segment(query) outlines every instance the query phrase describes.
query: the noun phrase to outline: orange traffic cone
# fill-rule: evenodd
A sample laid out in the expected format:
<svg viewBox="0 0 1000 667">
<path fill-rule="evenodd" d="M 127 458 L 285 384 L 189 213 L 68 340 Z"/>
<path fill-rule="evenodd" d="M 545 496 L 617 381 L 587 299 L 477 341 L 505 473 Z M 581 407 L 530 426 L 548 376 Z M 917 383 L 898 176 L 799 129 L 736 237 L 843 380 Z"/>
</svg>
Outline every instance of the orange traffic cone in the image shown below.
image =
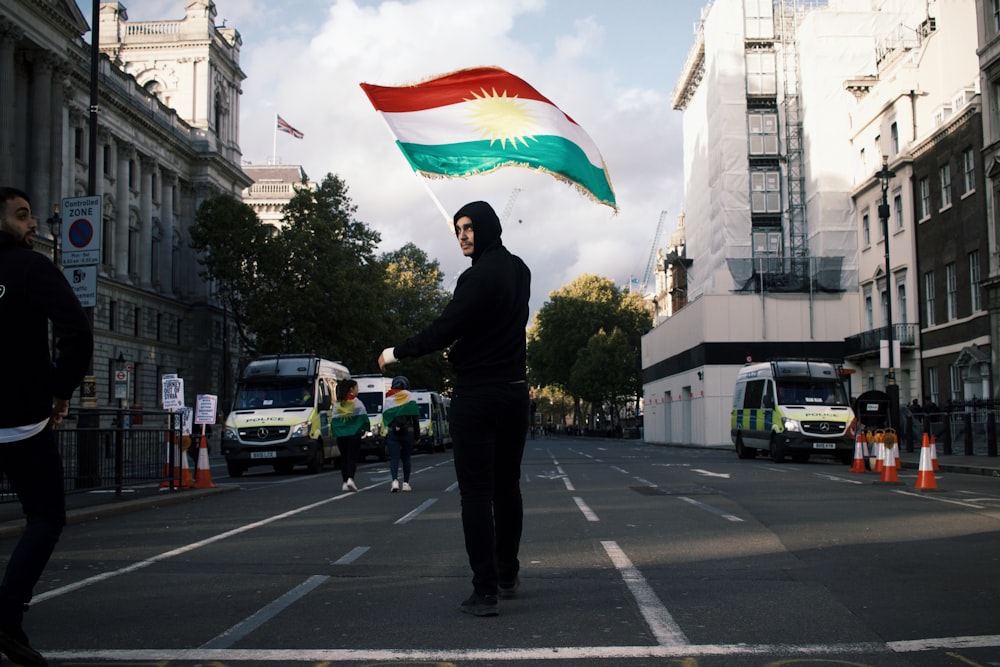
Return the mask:
<svg viewBox="0 0 1000 667">
<path fill-rule="evenodd" d="M 181 468 L 180 481 L 181 479 L 180 488 L 192 488 L 194 485 L 194 481 L 188 462 L 188 456 L 186 451 L 181 451 L 180 456 Z"/>
<path fill-rule="evenodd" d="M 160 482 L 160 488 L 180 488 L 180 483 L 182 476 L 180 465 L 180 458 L 185 455 L 178 445 L 173 445 L 173 466 L 171 467 L 169 456 L 165 466 L 165 471 L 164 475 L 166 479 Z"/>
<path fill-rule="evenodd" d="M 897 471 L 895 447 L 896 449 L 896 437 L 894 433 L 885 433 L 882 444 L 884 453 L 884 459 L 881 477 L 876 483 L 896 485 L 902 485 L 898 478 Z"/>
<path fill-rule="evenodd" d="M 863 448 L 864 436 L 859 430 L 856 437 L 853 465 L 848 471 L 855 473 L 862 473 L 866 472 Z"/>
<path fill-rule="evenodd" d="M 939 467 L 936 446 L 936 440 L 932 433 L 930 436 L 930 455 L 932 468 L 935 472 L 939 471 Z"/>
<path fill-rule="evenodd" d="M 885 448 L 882 441 L 883 437 L 883 432 L 877 432 L 874 439 L 873 446 L 875 461 L 873 471 L 880 473 L 883 471 L 885 460 Z"/>
<path fill-rule="evenodd" d="M 215 488 L 216 486 L 213 482 L 211 477 L 208 453 L 207 438 L 203 432 L 201 438 L 195 476 L 194 488 Z"/>
<path fill-rule="evenodd" d="M 922 491 L 929 491 L 936 490 L 937 486 L 931 462 L 931 452 L 932 448 L 925 434 L 921 451 L 917 480 L 915 488 Z"/>
</svg>

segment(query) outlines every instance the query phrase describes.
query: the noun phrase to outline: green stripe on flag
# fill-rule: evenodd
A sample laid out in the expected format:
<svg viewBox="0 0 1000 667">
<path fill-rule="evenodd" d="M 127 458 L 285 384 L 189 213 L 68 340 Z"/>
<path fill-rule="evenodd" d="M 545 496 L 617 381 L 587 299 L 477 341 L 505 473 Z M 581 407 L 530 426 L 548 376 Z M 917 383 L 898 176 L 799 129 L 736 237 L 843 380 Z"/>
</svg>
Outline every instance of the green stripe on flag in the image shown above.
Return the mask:
<svg viewBox="0 0 1000 667">
<path fill-rule="evenodd" d="M 583 151 L 577 144 L 562 137 L 549 135 L 526 138 L 527 147 L 519 140 L 516 146 L 509 140 L 504 148 L 497 142 L 488 140 L 437 145 L 414 144 L 397 141 L 398 145 L 415 171 L 452 177 L 463 177 L 487 172 L 509 166 L 521 166 L 544 171 L 572 182 L 584 189 L 600 202 L 615 206 L 615 197 L 605 170 L 592 164 Z"/>
</svg>

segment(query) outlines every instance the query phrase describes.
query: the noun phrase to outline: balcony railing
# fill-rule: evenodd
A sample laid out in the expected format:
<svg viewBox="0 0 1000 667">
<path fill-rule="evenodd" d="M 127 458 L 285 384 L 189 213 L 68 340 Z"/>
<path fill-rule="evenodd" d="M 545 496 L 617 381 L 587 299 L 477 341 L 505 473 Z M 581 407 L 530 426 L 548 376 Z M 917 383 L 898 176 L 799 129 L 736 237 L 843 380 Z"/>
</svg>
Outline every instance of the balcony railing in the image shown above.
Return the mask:
<svg viewBox="0 0 1000 667">
<path fill-rule="evenodd" d="M 847 357 L 867 356 L 878 353 L 880 349 L 880 341 L 888 338 L 888 327 L 882 327 L 875 329 L 869 330 L 857 335 L 845 338 Z M 893 340 L 898 341 L 903 348 L 915 346 L 918 324 L 893 324 Z"/>
</svg>

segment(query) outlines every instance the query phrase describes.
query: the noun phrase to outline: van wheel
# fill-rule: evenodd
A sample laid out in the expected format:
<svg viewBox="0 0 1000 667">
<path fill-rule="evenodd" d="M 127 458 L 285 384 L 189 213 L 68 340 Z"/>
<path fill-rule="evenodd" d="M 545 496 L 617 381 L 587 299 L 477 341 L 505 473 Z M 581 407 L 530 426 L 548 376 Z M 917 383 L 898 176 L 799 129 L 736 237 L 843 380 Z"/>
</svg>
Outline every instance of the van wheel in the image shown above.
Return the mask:
<svg viewBox="0 0 1000 667">
<path fill-rule="evenodd" d="M 310 460 L 307 465 L 307 469 L 310 474 L 317 474 L 322 472 L 324 460 L 323 453 L 323 447 L 322 442 L 318 443 Z"/>
<path fill-rule="evenodd" d="M 756 449 L 745 447 L 741 432 L 736 435 L 735 447 L 739 459 L 754 459 L 757 453 Z"/>
<path fill-rule="evenodd" d="M 245 469 L 243 465 L 239 463 L 231 461 L 227 461 L 227 471 L 229 476 L 233 478 L 237 478 L 242 477 Z"/>
<path fill-rule="evenodd" d="M 784 447 L 779 444 L 776 438 L 772 436 L 770 443 L 770 453 L 771 457 L 774 462 L 783 462 L 785 459 Z"/>
</svg>

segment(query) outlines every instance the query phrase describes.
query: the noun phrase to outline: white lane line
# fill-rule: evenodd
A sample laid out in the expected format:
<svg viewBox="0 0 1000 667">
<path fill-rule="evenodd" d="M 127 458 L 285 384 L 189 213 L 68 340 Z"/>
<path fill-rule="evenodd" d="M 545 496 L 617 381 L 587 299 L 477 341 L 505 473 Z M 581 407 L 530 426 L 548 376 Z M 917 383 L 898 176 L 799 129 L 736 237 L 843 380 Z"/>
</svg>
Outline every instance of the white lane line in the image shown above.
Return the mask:
<svg viewBox="0 0 1000 667">
<path fill-rule="evenodd" d="M 864 482 L 858 480 L 852 479 L 848 479 L 833 475 L 826 474 L 820 473 L 813 473 L 816 477 L 827 480 L 831 481 L 855 484 L 863 484 Z"/>
<path fill-rule="evenodd" d="M 656 484 L 650 481 L 637 476 L 632 477 L 641 484 L 647 487 L 652 488 L 658 488 Z"/>
<path fill-rule="evenodd" d="M 952 504 L 975 509 L 988 509 L 986 506 L 944 498 L 934 496 L 923 493 L 917 493 L 900 490 L 893 491 L 902 495 L 922 498 L 935 501 Z"/>
<path fill-rule="evenodd" d="M 724 511 L 711 505 L 683 496 L 678 496 L 679 499 L 695 506 L 699 508 L 714 514 L 732 522 L 743 522 L 743 519 Z"/>
<path fill-rule="evenodd" d="M 571 481 L 567 476 L 563 476 L 562 478 L 567 491 L 575 491 L 576 489 Z"/>
<path fill-rule="evenodd" d="M 273 618 L 282 611 L 296 602 L 328 579 L 328 576 L 315 575 L 259 610 L 245 620 L 225 631 L 200 647 L 202 649 L 224 649 L 228 648 Z"/>
<path fill-rule="evenodd" d="M 612 562 L 619 571 L 623 579 L 639 605 L 639 610 L 660 646 L 676 647 L 688 645 L 688 640 L 654 591 L 621 548 L 614 541 L 602 541 L 601 543 Z"/>
<path fill-rule="evenodd" d="M 588 521 L 595 522 L 601 521 L 593 511 L 592 511 L 580 497 L 573 497 L 574 502 L 575 502 Z"/>
<path fill-rule="evenodd" d="M 347 565 L 352 563 L 371 548 L 367 546 L 360 546 L 353 549 L 336 561 L 335 560 L 334 565 Z"/>
<path fill-rule="evenodd" d="M 618 466 L 614 466 L 609 466 L 612 468 L 611 469 L 623 474 L 630 474 L 626 470 Z"/>
<path fill-rule="evenodd" d="M 438 498 L 432 498 L 427 500 L 410 512 L 396 521 L 393 525 L 399 525 L 407 523 L 418 516 L 435 503 L 437 502 Z"/>
<path fill-rule="evenodd" d="M 452 492 L 458 488 L 458 482 L 456 481 L 450 485 L 446 488 L 445 492 L 448 493 Z"/>
<path fill-rule="evenodd" d="M 353 496 L 357 492 L 345 492 L 338 495 L 235 528 L 202 540 L 168 551 L 119 569 L 103 573 L 33 596 L 33 604 L 57 597 L 115 577 L 140 570 L 162 561 L 185 554 L 200 548 L 229 538 L 311 510 L 341 499 Z"/>
</svg>

